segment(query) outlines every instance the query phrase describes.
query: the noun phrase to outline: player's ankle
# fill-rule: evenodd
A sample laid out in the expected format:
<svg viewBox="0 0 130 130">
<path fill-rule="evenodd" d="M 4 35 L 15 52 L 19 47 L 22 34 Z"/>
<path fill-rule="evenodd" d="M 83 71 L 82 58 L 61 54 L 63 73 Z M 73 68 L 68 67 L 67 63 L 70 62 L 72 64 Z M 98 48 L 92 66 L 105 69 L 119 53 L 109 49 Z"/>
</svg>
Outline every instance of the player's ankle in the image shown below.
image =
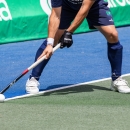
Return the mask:
<svg viewBox="0 0 130 130">
<path fill-rule="evenodd" d="M 35 77 L 37 76 L 30 75 L 29 78 L 30 80 L 33 76 L 38 82 L 40 77 Z"/>
</svg>

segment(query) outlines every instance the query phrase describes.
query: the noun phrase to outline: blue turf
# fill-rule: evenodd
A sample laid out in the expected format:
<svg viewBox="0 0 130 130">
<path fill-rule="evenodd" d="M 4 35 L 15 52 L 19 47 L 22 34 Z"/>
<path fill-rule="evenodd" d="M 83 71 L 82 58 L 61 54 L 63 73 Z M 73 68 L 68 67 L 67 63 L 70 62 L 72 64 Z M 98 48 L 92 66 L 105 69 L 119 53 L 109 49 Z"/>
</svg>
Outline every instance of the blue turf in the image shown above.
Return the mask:
<svg viewBox="0 0 130 130">
<path fill-rule="evenodd" d="M 74 42 L 73 46 L 71 48 L 59 49 L 55 52 L 51 60 L 50 60 L 43 73 L 40 80 L 41 85 L 40 88 L 41 90 L 64 86 L 68 85 L 73 84 L 84 82 L 100 79 L 110 77 L 111 73 L 110 72 L 110 65 L 107 58 L 107 46 L 106 41 L 102 34 L 100 32 L 96 31 L 94 32 L 86 33 L 82 34 L 78 34 L 73 36 Z M 0 68 L 0 76 L 1 74 L 0 83 L 0 91 L 8 85 L 12 80 L 33 63 L 35 54 L 37 49 L 41 45 L 43 40 L 36 40 L 34 41 L 30 41 L 0 45 L 0 50 L 1 54 L 0 57 L 1 61 Z M 130 27 L 123 27 L 121 28 L 117 28 L 119 34 L 119 38 L 122 45 L 124 46 L 123 61 L 122 74 L 126 74 L 130 72 L 130 66 L 129 68 L 130 62 Z M 8 98 L 25 94 L 25 84 L 30 72 L 29 72 L 8 90 L 4 93 L 6 97 L 7 98 Z"/>
</svg>

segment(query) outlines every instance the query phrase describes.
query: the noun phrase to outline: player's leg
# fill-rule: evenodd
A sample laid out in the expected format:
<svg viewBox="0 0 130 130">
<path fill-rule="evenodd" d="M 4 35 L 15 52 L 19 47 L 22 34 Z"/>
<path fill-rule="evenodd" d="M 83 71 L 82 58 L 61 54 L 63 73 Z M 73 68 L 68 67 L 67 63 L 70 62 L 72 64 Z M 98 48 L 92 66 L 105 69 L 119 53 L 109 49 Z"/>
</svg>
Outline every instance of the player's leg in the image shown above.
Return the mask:
<svg viewBox="0 0 130 130">
<path fill-rule="evenodd" d="M 90 27 L 94 26 L 96 28 L 104 35 L 107 41 L 108 49 L 108 57 L 111 67 L 111 71 L 112 75 L 111 76 L 112 80 L 112 84 L 111 89 L 117 91 L 121 92 L 122 93 L 130 93 L 130 88 L 128 86 L 127 82 L 121 78 L 122 62 L 122 55 L 123 47 L 120 43 L 120 42 L 118 38 L 118 33 L 114 25 L 114 22 L 112 16 L 108 7 L 107 6 L 103 9 L 99 7 L 97 10 L 96 8 L 88 15 L 87 19 Z M 99 17 L 94 17 L 95 15 Z"/>
<path fill-rule="evenodd" d="M 38 81 L 45 67 L 50 59 L 51 58 L 47 59 L 42 62 L 32 70 L 32 72 L 29 78 L 26 83 L 26 91 L 27 93 L 31 93 L 38 92 L 39 90 L 38 85 L 39 87 L 39 81 Z M 64 32 L 66 28 L 67 29 L 68 28 L 76 14 L 74 13 L 75 14 L 70 14 L 72 13 L 67 11 L 69 10 L 66 10 L 62 9 L 61 16 L 61 18 L 59 28 L 56 34 L 54 40 L 55 38 L 54 43 L 54 47 L 59 41 L 59 40 Z M 46 47 L 47 45 L 47 41 L 45 40 L 37 51 L 35 58 L 35 62 L 37 59 L 42 53 Z"/>
<path fill-rule="evenodd" d="M 39 85 L 40 85 L 39 81 L 38 81 L 40 77 L 43 70 L 50 59 L 45 59 L 47 60 L 44 60 L 33 69 L 32 70 L 31 74 L 30 74 L 29 78 L 26 83 L 26 92 L 29 93 L 35 93 L 39 92 Z M 42 53 L 46 47 L 47 45 L 47 40 L 43 41 L 43 42 L 41 46 L 40 46 L 36 53 L 35 58 L 35 60 L 34 63 L 37 59 Z"/>
<path fill-rule="evenodd" d="M 26 92 L 29 93 L 35 93 L 39 92 L 39 88 L 40 82 L 39 84 L 39 79 L 44 69 L 48 62 L 49 62 L 50 58 L 48 59 L 46 59 L 44 60 L 33 69 L 29 77 L 29 78 L 26 83 Z M 35 56 L 35 60 L 34 63 L 38 58 L 41 54 L 42 54 L 45 49 L 47 45 L 47 40 L 44 40 L 42 44 L 37 51 Z M 56 34 L 54 46 L 55 45 L 58 43 L 59 39 L 64 32 L 64 30 L 58 30 Z"/>
<path fill-rule="evenodd" d="M 118 38 L 118 34 L 116 30 L 114 25 L 109 25 L 107 26 L 102 26 L 98 27 L 96 26 L 97 29 L 104 35 L 107 40 L 108 50 L 107 49 L 108 56 L 109 62 L 110 60 L 111 67 L 112 79 L 111 90 L 116 91 L 118 91 L 122 93 L 130 93 L 130 88 L 128 86 L 127 80 L 126 82 L 125 80 L 121 78 L 122 64 L 122 59 L 123 47 L 120 43 L 120 42 Z"/>
<path fill-rule="evenodd" d="M 31 77 L 35 77 L 36 80 L 40 80 L 39 79 L 41 75 L 43 70 L 50 59 L 51 58 L 47 59 L 42 62 L 33 69 L 31 74 L 30 77 L 31 79 Z M 42 53 L 45 49 L 47 45 L 47 40 L 45 40 L 42 44 L 37 51 L 36 55 L 35 56 L 35 62 L 38 58 Z M 58 30 L 55 37 L 55 41 L 54 46 L 56 46 L 57 45 L 60 38 L 64 32 L 64 30 Z"/>
<path fill-rule="evenodd" d="M 120 43 L 118 39 L 118 34 L 116 30 L 114 25 L 108 25 L 106 26 L 96 26 L 97 29 L 104 35 L 107 40 L 108 50 L 108 58 L 110 62 L 112 70 L 112 79 L 113 81 L 117 79 L 117 78 L 121 76 L 121 72 L 122 60 L 122 53 L 123 47 Z"/>
</svg>

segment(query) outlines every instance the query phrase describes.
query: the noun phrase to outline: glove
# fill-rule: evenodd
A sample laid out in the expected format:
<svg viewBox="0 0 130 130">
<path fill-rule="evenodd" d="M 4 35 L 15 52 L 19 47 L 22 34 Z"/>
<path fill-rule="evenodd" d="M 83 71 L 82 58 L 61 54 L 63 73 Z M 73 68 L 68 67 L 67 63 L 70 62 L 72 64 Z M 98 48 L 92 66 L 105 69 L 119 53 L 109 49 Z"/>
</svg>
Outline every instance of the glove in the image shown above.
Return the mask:
<svg viewBox="0 0 130 130">
<path fill-rule="evenodd" d="M 72 34 L 71 32 L 65 31 L 61 38 L 59 42 L 61 43 L 61 44 L 60 48 L 64 48 L 65 47 L 69 48 L 73 43 Z"/>
</svg>

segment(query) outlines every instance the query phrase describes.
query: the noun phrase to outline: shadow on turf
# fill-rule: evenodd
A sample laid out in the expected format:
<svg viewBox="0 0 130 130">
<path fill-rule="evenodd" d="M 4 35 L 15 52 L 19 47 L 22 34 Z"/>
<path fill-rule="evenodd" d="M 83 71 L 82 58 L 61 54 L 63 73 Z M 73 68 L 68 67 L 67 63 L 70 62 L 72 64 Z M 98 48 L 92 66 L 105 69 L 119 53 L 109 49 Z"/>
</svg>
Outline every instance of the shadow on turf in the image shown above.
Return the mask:
<svg viewBox="0 0 130 130">
<path fill-rule="evenodd" d="M 61 87 L 68 86 L 68 87 L 71 85 L 69 84 L 63 84 L 65 85 L 61 84 L 63 85 L 56 85 L 50 86 L 46 89 L 48 90 L 52 90 L 51 92 L 48 92 L 43 95 L 44 96 L 48 96 L 52 94 L 59 95 L 63 95 L 71 93 L 75 93 L 88 92 L 93 92 L 95 88 L 96 89 L 99 90 L 112 91 L 109 89 L 104 87 L 92 85 L 81 85 L 73 87 L 68 88 L 63 88 Z M 61 90 L 54 90 L 52 89 L 55 89 L 58 88 Z M 39 91 L 44 91 L 42 89 Z"/>
</svg>

